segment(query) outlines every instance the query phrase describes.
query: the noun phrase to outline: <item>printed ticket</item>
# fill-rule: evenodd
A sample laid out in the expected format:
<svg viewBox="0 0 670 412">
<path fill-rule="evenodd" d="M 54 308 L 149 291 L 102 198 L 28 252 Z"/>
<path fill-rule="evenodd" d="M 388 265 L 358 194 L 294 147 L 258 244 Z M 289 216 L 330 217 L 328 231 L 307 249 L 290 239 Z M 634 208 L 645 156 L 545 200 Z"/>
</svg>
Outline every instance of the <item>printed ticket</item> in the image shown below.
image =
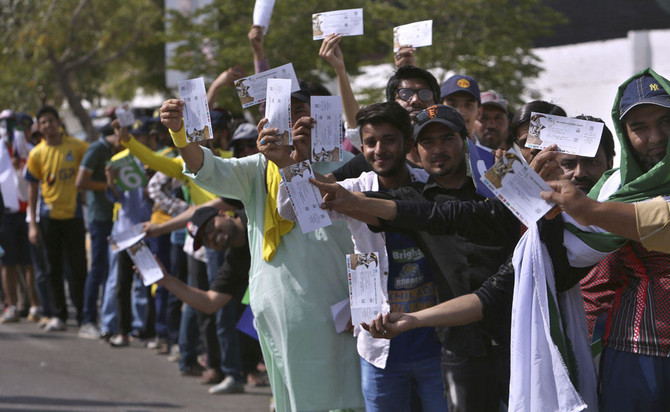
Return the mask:
<svg viewBox="0 0 670 412">
<path fill-rule="evenodd" d="M 129 102 L 125 102 L 119 106 L 115 109 L 115 114 L 119 121 L 120 127 L 132 127 L 135 122 L 135 117 L 133 113 Z"/>
<path fill-rule="evenodd" d="M 603 123 L 565 117 L 532 112 L 531 115 L 529 131 L 525 146 L 530 148 L 539 149 L 543 149 L 553 144 L 557 144 L 559 152 L 563 153 L 589 157 L 595 157 L 599 146 L 604 125 Z"/>
<path fill-rule="evenodd" d="M 245 108 L 262 103 L 266 101 L 267 83 L 269 79 L 289 79 L 292 81 L 291 86 L 291 92 L 299 91 L 299 84 L 292 64 L 290 63 L 253 75 L 239 79 L 235 83 L 236 90 L 241 102 L 243 108 Z"/>
<path fill-rule="evenodd" d="M 333 33 L 343 36 L 355 36 L 364 34 L 363 27 L 363 8 L 349 9 L 318 13 L 312 14 L 313 40 L 319 40 L 324 38 Z"/>
<path fill-rule="evenodd" d="M 506 154 L 495 163 L 491 169 L 487 171 L 481 179 L 487 186 L 525 226 L 529 227 L 548 212 L 554 204 L 546 201 L 540 197 L 540 192 L 552 190 L 542 178 L 513 150 L 509 150 Z"/>
<path fill-rule="evenodd" d="M 282 137 L 280 144 L 288 145 L 292 144 L 292 135 L 291 128 L 292 124 L 291 113 L 291 87 L 292 81 L 289 79 L 268 79 L 267 84 L 267 89 L 266 93 L 267 97 L 265 115 L 268 120 L 263 129 L 272 128 L 278 128 L 278 134 Z"/>
<path fill-rule="evenodd" d="M 126 249 L 145 238 L 147 232 L 143 232 L 143 225 L 144 224 L 140 223 L 133 226 L 125 231 L 111 235 L 108 238 L 109 244 L 112 249 L 112 251 L 116 252 L 121 251 Z"/>
<path fill-rule="evenodd" d="M 262 26 L 263 30 L 265 36 L 267 33 L 273 10 L 275 0 L 256 0 L 253 12 L 253 25 Z"/>
<path fill-rule="evenodd" d="M 142 240 L 129 247 L 127 251 L 142 279 L 144 285 L 148 286 L 163 278 L 163 273 L 154 255 L 146 243 Z"/>
<path fill-rule="evenodd" d="M 432 46 L 432 20 L 425 20 L 395 27 L 393 29 L 393 42 L 394 52 L 397 52 L 402 45 L 410 45 L 415 48 L 417 47 Z"/>
<path fill-rule="evenodd" d="M 311 117 L 316 120 L 316 126 L 312 129 L 311 140 L 312 144 L 311 153 L 311 162 L 343 161 L 343 146 L 342 107 L 341 97 L 337 96 L 311 96 Z"/>
<path fill-rule="evenodd" d="M 352 325 L 358 325 L 362 322 L 369 323 L 376 318 L 378 314 L 382 313 L 384 302 L 384 297 L 381 286 L 381 278 L 379 266 L 379 254 L 375 252 L 368 253 L 346 254 L 349 291 Z"/>
<path fill-rule="evenodd" d="M 211 139 L 213 136 L 207 95 L 204 82 L 204 78 L 199 78 L 179 81 L 178 84 L 180 99 L 185 102 L 183 113 L 184 117 L 184 124 L 188 142 L 196 142 Z"/>
<path fill-rule="evenodd" d="M 327 212 L 321 209 L 320 206 L 322 199 L 317 188 L 309 182 L 309 178 L 313 178 L 314 174 L 308 161 L 303 161 L 284 168 L 280 170 L 282 179 L 298 221 L 300 227 L 303 233 L 307 233 L 319 228 L 331 225 L 331 220 Z"/>
</svg>

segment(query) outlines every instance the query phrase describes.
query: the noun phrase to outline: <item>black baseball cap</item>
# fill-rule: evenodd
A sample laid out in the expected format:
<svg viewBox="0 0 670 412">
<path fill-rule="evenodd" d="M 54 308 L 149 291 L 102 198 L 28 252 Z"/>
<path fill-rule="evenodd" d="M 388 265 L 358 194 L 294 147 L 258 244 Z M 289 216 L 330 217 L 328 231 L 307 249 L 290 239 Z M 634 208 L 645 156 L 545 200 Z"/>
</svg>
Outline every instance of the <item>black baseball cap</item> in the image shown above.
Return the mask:
<svg viewBox="0 0 670 412">
<path fill-rule="evenodd" d="M 205 227 L 211 219 L 218 215 L 219 210 L 213 207 L 199 207 L 194 213 L 187 223 L 186 227 L 189 234 L 194 238 L 193 247 L 194 250 L 198 250 L 202 245 Z"/>
<path fill-rule="evenodd" d="M 467 128 L 461 115 L 453 108 L 446 105 L 438 104 L 429 107 L 418 113 L 414 119 L 414 139 L 418 141 L 418 137 L 422 130 L 427 126 L 434 123 L 440 123 L 448 126 L 451 130 L 460 134 L 463 138 L 467 138 Z"/>
</svg>

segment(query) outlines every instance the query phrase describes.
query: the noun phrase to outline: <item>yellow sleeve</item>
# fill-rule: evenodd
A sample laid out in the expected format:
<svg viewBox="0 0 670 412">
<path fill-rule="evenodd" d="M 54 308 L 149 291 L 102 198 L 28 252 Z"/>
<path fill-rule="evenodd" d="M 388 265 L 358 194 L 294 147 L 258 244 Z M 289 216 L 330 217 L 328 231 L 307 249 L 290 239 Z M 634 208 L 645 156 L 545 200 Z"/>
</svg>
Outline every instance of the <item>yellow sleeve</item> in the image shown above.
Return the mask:
<svg viewBox="0 0 670 412">
<path fill-rule="evenodd" d="M 657 197 L 650 201 L 639 203 L 635 203 L 636 223 L 639 236 L 643 246 L 647 249 L 666 253 L 670 253 L 670 205 L 666 200 L 661 197 Z"/>
<path fill-rule="evenodd" d="M 173 178 L 176 178 L 182 181 L 186 181 L 186 177 L 182 174 L 183 164 L 183 160 L 180 158 L 171 158 L 160 155 L 141 143 L 131 136 L 129 142 L 122 142 L 122 144 L 128 148 L 132 154 L 136 157 L 146 166 L 156 171 L 159 171 Z"/>
</svg>

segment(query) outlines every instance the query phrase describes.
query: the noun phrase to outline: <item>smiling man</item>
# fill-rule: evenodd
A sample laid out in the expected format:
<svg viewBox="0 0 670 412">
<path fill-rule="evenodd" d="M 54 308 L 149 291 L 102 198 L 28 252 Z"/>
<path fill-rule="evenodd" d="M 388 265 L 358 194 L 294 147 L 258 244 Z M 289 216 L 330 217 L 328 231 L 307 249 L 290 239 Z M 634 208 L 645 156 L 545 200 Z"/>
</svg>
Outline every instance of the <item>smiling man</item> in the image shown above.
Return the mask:
<svg viewBox="0 0 670 412">
<path fill-rule="evenodd" d="M 614 142 L 612 134 L 608 127 L 604 125 L 599 146 L 595 156 L 589 157 L 567 154 L 561 154 L 558 158 L 559 163 L 565 174 L 563 178 L 570 180 L 573 184 L 585 193 L 589 192 L 607 170 L 611 169 L 613 165 L 613 158 L 615 154 Z M 579 119 L 604 123 L 601 119 L 590 116 L 580 115 L 575 118 Z"/>
</svg>

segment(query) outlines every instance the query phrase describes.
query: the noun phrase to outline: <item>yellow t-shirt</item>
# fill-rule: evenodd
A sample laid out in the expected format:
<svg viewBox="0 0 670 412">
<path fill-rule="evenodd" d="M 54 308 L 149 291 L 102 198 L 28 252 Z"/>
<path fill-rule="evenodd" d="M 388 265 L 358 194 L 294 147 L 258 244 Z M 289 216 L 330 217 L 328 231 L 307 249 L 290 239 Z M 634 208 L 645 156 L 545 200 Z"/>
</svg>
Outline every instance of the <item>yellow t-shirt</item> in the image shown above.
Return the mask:
<svg viewBox="0 0 670 412">
<path fill-rule="evenodd" d="M 26 178 L 30 181 L 41 182 L 43 205 L 40 213 L 52 219 L 61 220 L 74 218 L 78 213 L 78 206 L 77 201 L 78 191 L 75 185 L 76 175 L 85 152 L 89 144 L 70 136 L 63 136 L 62 144 L 55 146 L 47 145 L 45 141 L 40 142 L 29 154 L 27 165 Z"/>
</svg>

